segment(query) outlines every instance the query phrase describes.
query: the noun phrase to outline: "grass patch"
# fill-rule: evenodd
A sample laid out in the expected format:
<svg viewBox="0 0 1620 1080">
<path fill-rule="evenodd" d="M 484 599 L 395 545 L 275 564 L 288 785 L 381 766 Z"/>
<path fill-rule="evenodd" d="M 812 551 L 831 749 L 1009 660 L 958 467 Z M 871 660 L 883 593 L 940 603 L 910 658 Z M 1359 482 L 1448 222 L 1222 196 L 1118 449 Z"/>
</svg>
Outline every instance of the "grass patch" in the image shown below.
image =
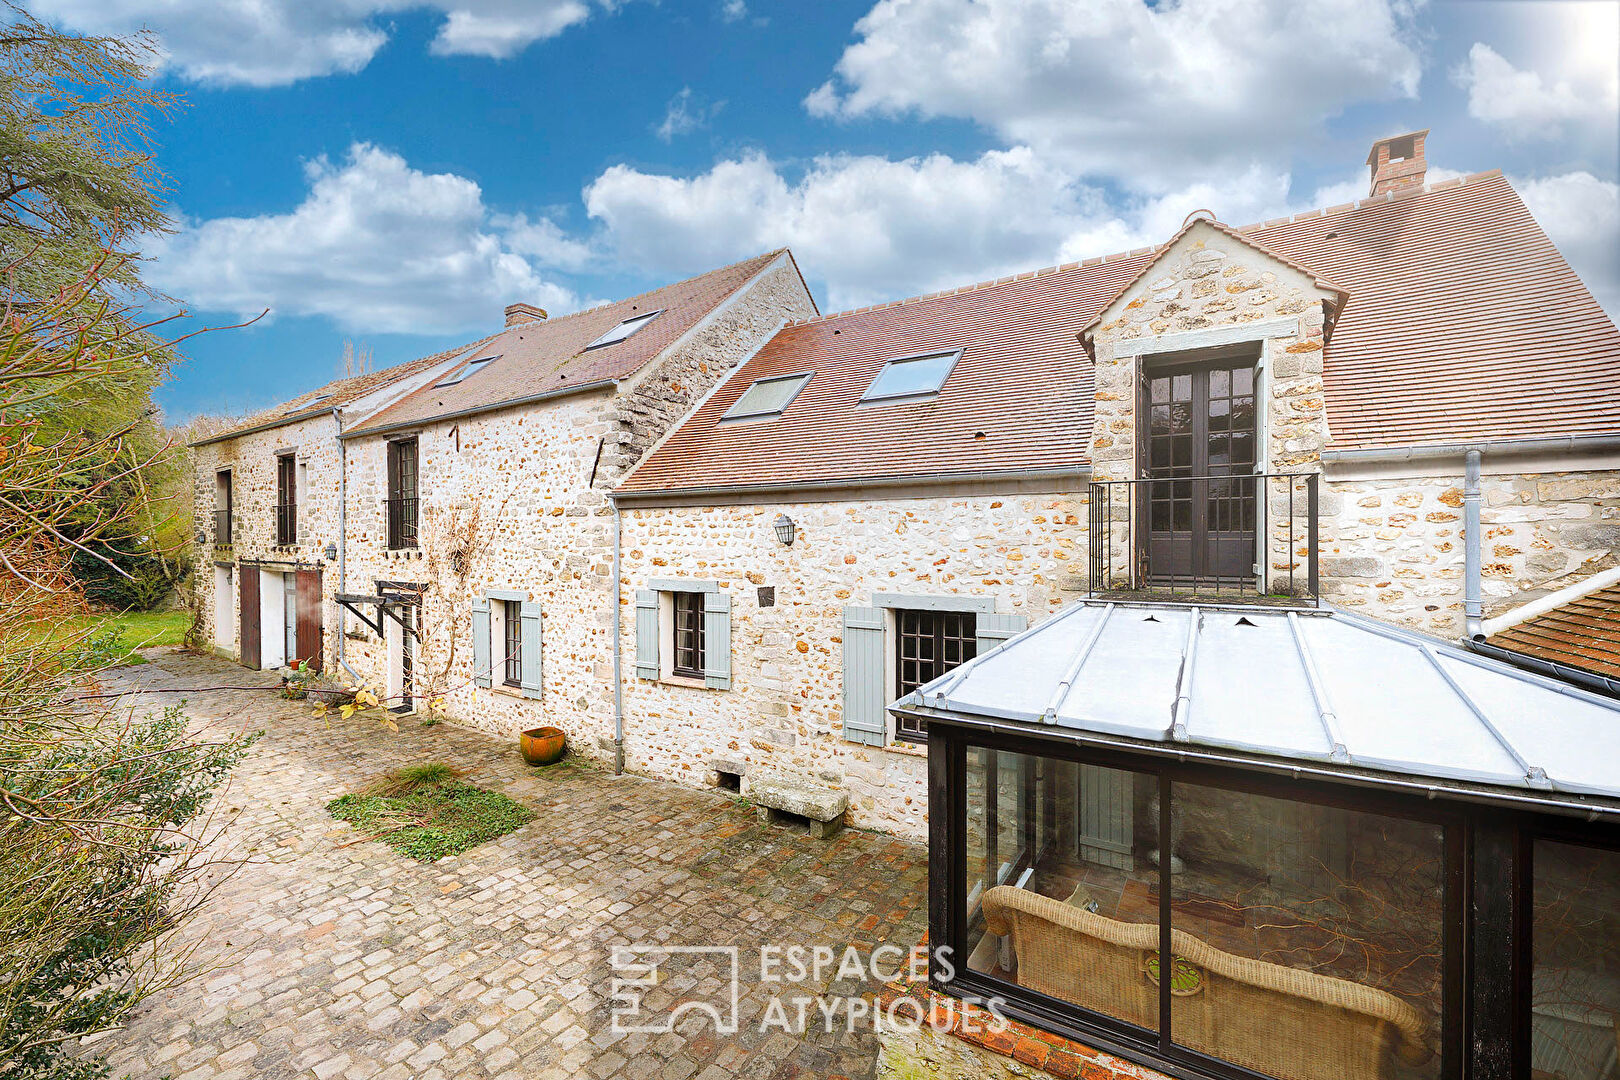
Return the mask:
<svg viewBox="0 0 1620 1080">
<path fill-rule="evenodd" d="M 37 632 L 39 642 L 55 642 L 66 648 L 72 642 L 93 638 L 109 631 L 115 632 L 105 663 L 133 665 L 146 662 L 135 650 L 144 648 L 181 645 L 191 622 L 190 614 L 183 611 L 85 615 L 65 620 Z"/>
<path fill-rule="evenodd" d="M 407 856 L 429 862 L 464 851 L 505 834 L 532 820 L 535 812 L 500 793 L 490 791 L 462 782 L 463 771 L 445 763 L 430 763 L 393 770 L 356 791 L 333 800 L 326 808 L 334 817 L 350 823 L 363 833 L 362 840 L 379 839 Z"/>
</svg>

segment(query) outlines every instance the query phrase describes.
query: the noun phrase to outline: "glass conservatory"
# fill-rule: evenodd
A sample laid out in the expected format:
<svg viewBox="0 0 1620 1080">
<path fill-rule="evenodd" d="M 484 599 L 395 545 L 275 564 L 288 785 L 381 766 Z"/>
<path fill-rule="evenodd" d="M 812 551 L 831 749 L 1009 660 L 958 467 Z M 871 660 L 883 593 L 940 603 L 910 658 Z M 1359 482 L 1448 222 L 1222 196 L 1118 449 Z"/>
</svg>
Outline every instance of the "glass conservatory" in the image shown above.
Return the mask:
<svg viewBox="0 0 1620 1080">
<path fill-rule="evenodd" d="M 1620 1079 L 1620 704 L 1430 638 L 1336 611 L 1136 605 L 1085 601 L 898 701 L 893 711 L 928 730 L 930 779 L 930 939 L 952 956 L 933 970 L 936 990 L 1003 1001 L 1009 1015 L 1178 1077 L 1269 1077 L 1278 1080 L 1344 1080 L 1349 1077 Z"/>
</svg>

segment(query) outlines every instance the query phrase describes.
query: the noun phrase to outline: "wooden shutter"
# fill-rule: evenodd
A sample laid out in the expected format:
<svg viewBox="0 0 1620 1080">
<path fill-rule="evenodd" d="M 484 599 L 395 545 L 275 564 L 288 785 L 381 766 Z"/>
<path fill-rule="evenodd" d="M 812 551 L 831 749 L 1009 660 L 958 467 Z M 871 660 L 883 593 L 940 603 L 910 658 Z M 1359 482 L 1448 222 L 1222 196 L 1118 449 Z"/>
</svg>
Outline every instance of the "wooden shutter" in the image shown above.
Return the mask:
<svg viewBox="0 0 1620 1080">
<path fill-rule="evenodd" d="M 886 736 L 886 621 L 883 609 L 852 606 L 844 607 L 843 650 L 844 654 L 843 699 L 843 735 L 846 740 L 877 746 L 883 746 Z"/>
<path fill-rule="evenodd" d="M 491 686 L 491 642 L 490 605 L 487 598 L 480 598 L 474 601 L 472 609 L 472 623 L 474 682 L 477 686 L 487 688 Z"/>
<path fill-rule="evenodd" d="M 541 697 L 542 685 L 542 637 L 541 612 L 538 603 L 522 603 L 520 622 L 520 677 L 523 696 L 537 699 Z"/>
<path fill-rule="evenodd" d="M 636 590 L 635 630 L 636 652 L 635 666 L 637 678 L 655 680 L 660 677 L 659 642 L 659 593 L 652 590 Z"/>
<path fill-rule="evenodd" d="M 324 637 L 321 571 L 314 569 L 298 570 L 296 576 L 297 618 L 295 636 L 297 660 L 307 661 L 311 670 L 318 672 L 322 670 L 324 647 Z M 295 667 L 297 661 L 289 661 Z"/>
<path fill-rule="evenodd" d="M 260 573 L 256 566 L 240 565 L 239 571 L 240 607 L 240 662 L 246 667 L 257 670 L 261 668 L 260 621 L 260 599 L 259 595 Z"/>
<path fill-rule="evenodd" d="M 976 617 L 977 654 L 982 655 L 997 647 L 1007 639 L 1013 637 L 1027 628 L 1029 620 L 1022 615 L 997 613 L 979 613 Z"/>
<path fill-rule="evenodd" d="M 706 688 L 726 690 L 731 689 L 731 648 L 730 644 L 731 602 L 728 594 L 716 591 L 703 593 L 704 647 L 704 679 Z"/>
</svg>

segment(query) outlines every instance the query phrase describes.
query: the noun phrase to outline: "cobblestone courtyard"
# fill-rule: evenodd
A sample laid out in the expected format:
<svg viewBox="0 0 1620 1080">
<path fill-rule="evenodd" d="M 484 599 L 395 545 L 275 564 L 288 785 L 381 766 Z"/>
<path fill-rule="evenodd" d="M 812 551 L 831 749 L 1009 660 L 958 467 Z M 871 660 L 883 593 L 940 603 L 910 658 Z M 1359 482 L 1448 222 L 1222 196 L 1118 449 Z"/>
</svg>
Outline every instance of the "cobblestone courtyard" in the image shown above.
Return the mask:
<svg viewBox="0 0 1620 1080">
<path fill-rule="evenodd" d="M 201 939 L 209 973 L 144 1005 L 129 1027 L 95 1041 L 120 1076 L 213 1080 L 253 1077 L 381 1078 L 576 1077 L 686 1078 L 871 1076 L 878 1048 L 872 1034 L 827 1033 L 813 1020 L 803 1036 L 759 1025 L 772 998 L 823 990 L 762 983 L 751 951 L 761 944 L 912 947 L 926 927 L 926 855 L 919 845 L 847 830 L 828 843 L 756 823 L 750 808 L 727 797 L 566 764 L 539 771 L 523 764 L 513 745 L 444 724 L 428 728 L 408 719 L 397 736 L 369 718 L 314 720 L 306 707 L 264 690 L 217 690 L 146 698 L 154 707 L 180 700 L 197 723 L 216 730 L 262 729 L 265 733 L 219 798 L 232 821 L 226 843 L 246 861 L 187 932 Z M 324 803 L 388 768 L 433 759 L 468 768 L 470 782 L 498 789 L 539 812 L 535 821 L 498 841 L 434 864 L 417 864 L 329 817 Z M 645 944 L 741 946 L 743 981 L 739 1032 L 724 1036 L 703 1016 L 689 1014 L 669 1033 L 617 1035 L 610 1026 L 612 946 Z M 112 688 L 274 684 L 274 678 L 210 658 L 166 652 L 110 678 Z M 646 997 L 650 1015 L 686 999 L 714 1000 L 716 979 L 674 969 Z M 857 995 L 874 987 L 846 979 L 829 989 Z"/>
</svg>

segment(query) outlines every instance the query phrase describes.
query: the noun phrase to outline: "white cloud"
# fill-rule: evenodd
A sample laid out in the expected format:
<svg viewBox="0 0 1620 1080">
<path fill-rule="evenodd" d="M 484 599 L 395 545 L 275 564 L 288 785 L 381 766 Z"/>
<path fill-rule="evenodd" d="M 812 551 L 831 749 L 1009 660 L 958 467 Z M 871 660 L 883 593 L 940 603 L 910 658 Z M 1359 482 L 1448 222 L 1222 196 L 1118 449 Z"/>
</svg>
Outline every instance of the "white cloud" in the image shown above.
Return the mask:
<svg viewBox="0 0 1620 1080">
<path fill-rule="evenodd" d="M 1534 180 L 1514 180 L 1514 186 L 1536 219 L 1610 316 L 1620 321 L 1620 248 L 1615 238 L 1620 235 L 1620 185 L 1582 171 Z"/>
<path fill-rule="evenodd" d="M 724 0 L 721 6 L 720 13 L 722 20 L 728 22 L 735 22 L 747 18 L 748 10 L 745 0 Z"/>
<path fill-rule="evenodd" d="M 570 236 L 550 218 L 544 217 L 534 220 L 522 213 L 514 215 L 492 217 L 491 224 L 499 230 L 507 248 L 541 266 L 573 271 L 584 269 L 596 262 L 596 254 L 588 242 Z"/>
<path fill-rule="evenodd" d="M 388 39 L 383 16 L 412 9 L 432 10 L 445 16 L 431 47 L 434 53 L 506 57 L 588 18 L 592 9 L 582 0 L 242 0 L 34 0 L 34 13 L 85 32 L 125 34 L 146 26 L 158 36 L 165 67 L 192 81 L 259 86 L 285 85 L 307 78 L 354 72 L 364 68 Z"/>
<path fill-rule="evenodd" d="M 845 50 L 831 79 L 805 99 L 811 113 L 831 117 L 904 116 L 967 118 L 995 132 L 1012 145 L 1027 145 L 1081 173 L 1116 176 L 1138 190 L 1179 184 L 1214 167 L 1240 170 L 1258 158 L 1283 157 L 1349 105 L 1373 100 L 1416 97 L 1421 68 L 1411 0 L 1191 0 L 1152 8 L 1138 0 L 882 0 L 856 24 L 857 41 Z"/>
<path fill-rule="evenodd" d="M 1454 72 L 1455 81 L 1468 90 L 1468 113 L 1476 119 L 1498 126 L 1511 138 L 1551 140 L 1562 138 L 1570 126 L 1603 125 L 1611 136 L 1615 128 L 1620 101 L 1620 68 L 1611 68 L 1604 79 L 1604 72 L 1561 69 L 1567 77 L 1550 79 L 1533 70 L 1520 70 L 1484 42 L 1472 45 L 1467 63 Z M 1620 34 L 1611 31 L 1608 40 L 1612 48 Z"/>
<path fill-rule="evenodd" d="M 691 272 L 786 244 L 809 273 L 829 283 L 828 304 L 839 309 L 1159 242 L 1174 232 L 1189 210 L 1210 207 L 1224 220 L 1239 224 L 1288 212 L 1288 177 L 1257 167 L 1209 178 L 1156 197 L 1131 200 L 1122 211 L 1111 206 L 1105 194 L 1023 147 L 960 161 L 939 155 L 897 161 L 873 156 L 819 157 L 794 181 L 762 153 L 722 162 L 692 179 L 655 174 L 620 165 L 607 170 L 584 191 L 588 214 L 603 227 L 604 241 L 625 264 L 668 275 Z"/>
<path fill-rule="evenodd" d="M 572 291 L 540 278 L 528 261 L 494 230 L 477 184 L 461 176 L 415 171 L 398 155 L 368 144 L 355 144 L 341 166 L 321 158 L 305 167 L 310 186 L 304 201 L 289 213 L 183 222 L 181 230 L 158 246 L 148 276 L 154 285 L 199 309 L 250 315 L 269 307 L 274 314 L 327 316 L 349 332 L 448 333 L 499 324 L 502 306 L 517 299 L 537 303 L 552 311 L 570 310 L 579 304 Z"/>
<path fill-rule="evenodd" d="M 690 87 L 683 87 L 667 104 L 664 119 L 652 129 L 659 139 L 667 143 L 677 136 L 688 134 L 706 127 L 726 104 L 723 100 L 708 104 L 694 95 Z"/>
</svg>

